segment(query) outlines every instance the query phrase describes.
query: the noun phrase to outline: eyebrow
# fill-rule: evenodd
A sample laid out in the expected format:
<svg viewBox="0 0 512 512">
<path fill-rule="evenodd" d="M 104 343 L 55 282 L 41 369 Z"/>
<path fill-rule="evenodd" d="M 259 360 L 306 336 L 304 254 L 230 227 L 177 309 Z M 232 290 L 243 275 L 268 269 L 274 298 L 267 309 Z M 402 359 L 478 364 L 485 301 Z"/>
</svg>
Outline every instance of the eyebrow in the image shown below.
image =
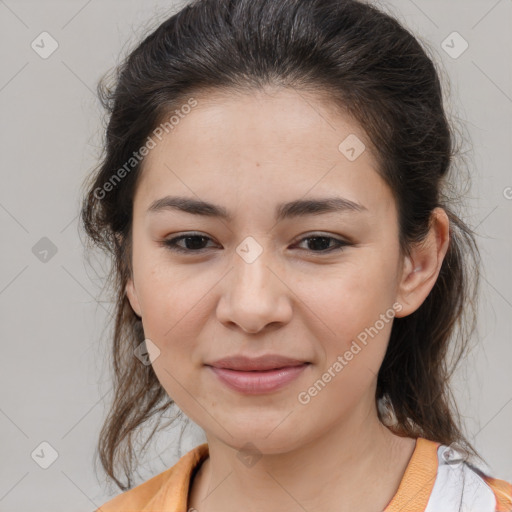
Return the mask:
<svg viewBox="0 0 512 512">
<path fill-rule="evenodd" d="M 361 204 L 342 197 L 325 198 L 305 200 L 295 200 L 290 202 L 279 204 L 276 209 L 276 221 L 281 221 L 285 219 L 290 218 L 329 213 L 343 213 L 368 211 L 367 207 Z M 171 210 L 176 210 L 195 215 L 209 217 L 220 218 L 228 222 L 233 221 L 233 215 L 223 207 L 204 201 L 191 198 L 175 196 L 166 196 L 153 202 L 149 207 L 147 213 L 154 213 Z"/>
</svg>

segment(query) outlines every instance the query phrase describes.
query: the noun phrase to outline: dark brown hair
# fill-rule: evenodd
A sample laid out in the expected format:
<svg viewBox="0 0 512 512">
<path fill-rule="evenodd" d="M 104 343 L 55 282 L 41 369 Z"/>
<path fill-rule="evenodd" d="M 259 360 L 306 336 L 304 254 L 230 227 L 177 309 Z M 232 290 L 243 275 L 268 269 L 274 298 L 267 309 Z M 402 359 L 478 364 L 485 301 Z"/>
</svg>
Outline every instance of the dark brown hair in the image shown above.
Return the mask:
<svg viewBox="0 0 512 512">
<path fill-rule="evenodd" d="M 134 437 L 140 427 L 155 415 L 159 417 L 173 405 L 150 365 L 142 365 L 132 352 L 145 339 L 141 319 L 134 313 L 125 294 L 126 281 L 131 274 L 131 234 L 133 198 L 143 159 L 134 161 L 132 156 L 143 146 L 159 124 L 194 96 L 208 91 L 249 92 L 269 86 L 290 87 L 298 91 L 313 91 L 353 118 L 364 128 L 379 165 L 379 172 L 392 191 L 398 207 L 400 253 L 407 256 L 412 245 L 422 242 L 429 231 L 432 209 L 442 206 L 450 219 L 450 243 L 437 281 L 422 305 L 411 315 L 394 319 L 388 349 L 378 375 L 376 402 L 385 403 L 395 423 L 387 426 L 399 435 L 413 437 L 421 436 L 448 445 L 456 442 L 481 459 L 464 435 L 459 413 L 449 386 L 449 379 L 467 349 L 475 326 L 480 257 L 473 232 L 454 211 L 455 201 L 447 193 L 454 180 L 456 148 L 454 127 L 447 120 L 439 74 L 425 47 L 394 17 L 364 2 L 349 0 L 195 0 L 167 19 L 138 45 L 116 69 L 114 84 L 107 85 L 108 75 L 101 79 L 97 89 L 108 116 L 103 157 L 89 179 L 80 217 L 89 241 L 108 252 L 113 263 L 109 279 L 115 294 L 115 321 L 112 337 L 114 403 L 100 433 L 98 449 L 103 468 L 123 491 L 133 486 Z M 118 479 L 118 464 L 125 471 L 126 485 Z M 379 406 L 379 419 L 388 422 Z"/>
</svg>

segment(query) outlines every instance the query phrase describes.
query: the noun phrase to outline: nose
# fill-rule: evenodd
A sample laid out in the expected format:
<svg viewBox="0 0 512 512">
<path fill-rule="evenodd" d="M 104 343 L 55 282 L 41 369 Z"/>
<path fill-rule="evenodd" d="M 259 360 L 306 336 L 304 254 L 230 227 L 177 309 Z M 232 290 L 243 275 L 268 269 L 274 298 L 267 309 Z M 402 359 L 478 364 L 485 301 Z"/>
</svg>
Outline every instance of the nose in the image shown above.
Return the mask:
<svg viewBox="0 0 512 512">
<path fill-rule="evenodd" d="M 247 333 L 257 333 L 271 326 L 275 327 L 289 322 L 292 315 L 292 283 L 286 283 L 279 265 L 269 255 L 270 251 L 266 250 L 252 261 L 236 254 L 234 258 L 233 267 L 226 277 L 221 281 L 222 291 L 217 308 L 217 317 L 219 321 L 227 325 L 234 324 Z"/>
</svg>

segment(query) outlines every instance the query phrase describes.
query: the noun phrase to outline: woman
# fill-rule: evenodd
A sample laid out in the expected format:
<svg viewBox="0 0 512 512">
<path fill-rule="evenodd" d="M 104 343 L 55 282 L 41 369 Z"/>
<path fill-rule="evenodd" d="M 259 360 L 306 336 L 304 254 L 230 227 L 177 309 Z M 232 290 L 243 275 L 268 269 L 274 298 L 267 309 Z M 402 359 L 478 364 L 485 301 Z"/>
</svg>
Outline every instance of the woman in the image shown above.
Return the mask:
<svg viewBox="0 0 512 512">
<path fill-rule="evenodd" d="M 473 232 L 453 212 L 445 190 L 454 154 L 452 133 L 444 111 L 437 70 L 416 39 L 394 19 L 366 3 L 349 0 L 198 0 L 165 21 L 134 50 L 120 68 L 115 87 L 103 89 L 103 100 L 110 113 L 103 161 L 89 182 L 81 218 L 89 238 L 112 253 L 117 311 L 113 342 L 115 400 L 100 437 L 99 453 L 106 472 L 124 492 L 100 507 L 99 511 L 198 511 L 267 510 L 428 512 L 512 510 L 512 485 L 481 472 L 469 459 L 478 454 L 464 436 L 449 387 L 448 350 L 462 357 L 469 339 L 468 309 L 476 295 L 478 254 Z M 175 466 L 133 488 L 133 438 L 144 421 L 175 404 L 205 431 L 207 441 L 182 457 Z M 118 480 L 117 466 L 123 466 L 128 483 Z"/>
</svg>

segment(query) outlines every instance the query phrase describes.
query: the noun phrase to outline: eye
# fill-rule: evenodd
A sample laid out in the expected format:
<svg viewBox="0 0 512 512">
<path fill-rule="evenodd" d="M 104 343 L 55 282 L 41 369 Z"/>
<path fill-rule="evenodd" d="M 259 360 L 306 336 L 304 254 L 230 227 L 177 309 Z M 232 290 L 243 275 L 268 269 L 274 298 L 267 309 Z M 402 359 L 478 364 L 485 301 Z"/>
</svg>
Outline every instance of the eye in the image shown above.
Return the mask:
<svg viewBox="0 0 512 512">
<path fill-rule="evenodd" d="M 188 233 L 174 238 L 163 241 L 163 244 L 168 248 L 173 251 L 184 253 L 189 253 L 194 252 L 198 253 L 204 251 L 204 247 L 201 247 L 204 243 L 205 240 L 211 240 L 211 238 L 201 234 L 192 233 Z M 178 245 L 178 242 L 184 240 L 185 247 Z"/>
<path fill-rule="evenodd" d="M 336 251 L 341 251 L 346 246 L 352 245 L 351 244 L 342 240 L 329 236 L 322 234 L 314 234 L 300 239 L 300 243 L 305 242 L 314 249 L 306 249 L 307 251 L 315 253 L 330 253 Z M 330 245 L 332 241 L 335 245 Z M 313 243 L 309 242 L 313 241 Z"/>
<path fill-rule="evenodd" d="M 188 233 L 166 240 L 162 242 L 164 246 L 173 251 L 183 253 L 203 253 L 207 248 L 203 246 L 212 238 L 199 233 Z M 304 250 L 314 253 L 329 253 L 342 250 L 346 246 L 350 246 L 351 244 L 340 239 L 322 234 L 314 234 L 299 240 L 299 244 L 305 242 L 310 246 Z M 178 244 L 182 241 L 185 246 Z"/>
</svg>

